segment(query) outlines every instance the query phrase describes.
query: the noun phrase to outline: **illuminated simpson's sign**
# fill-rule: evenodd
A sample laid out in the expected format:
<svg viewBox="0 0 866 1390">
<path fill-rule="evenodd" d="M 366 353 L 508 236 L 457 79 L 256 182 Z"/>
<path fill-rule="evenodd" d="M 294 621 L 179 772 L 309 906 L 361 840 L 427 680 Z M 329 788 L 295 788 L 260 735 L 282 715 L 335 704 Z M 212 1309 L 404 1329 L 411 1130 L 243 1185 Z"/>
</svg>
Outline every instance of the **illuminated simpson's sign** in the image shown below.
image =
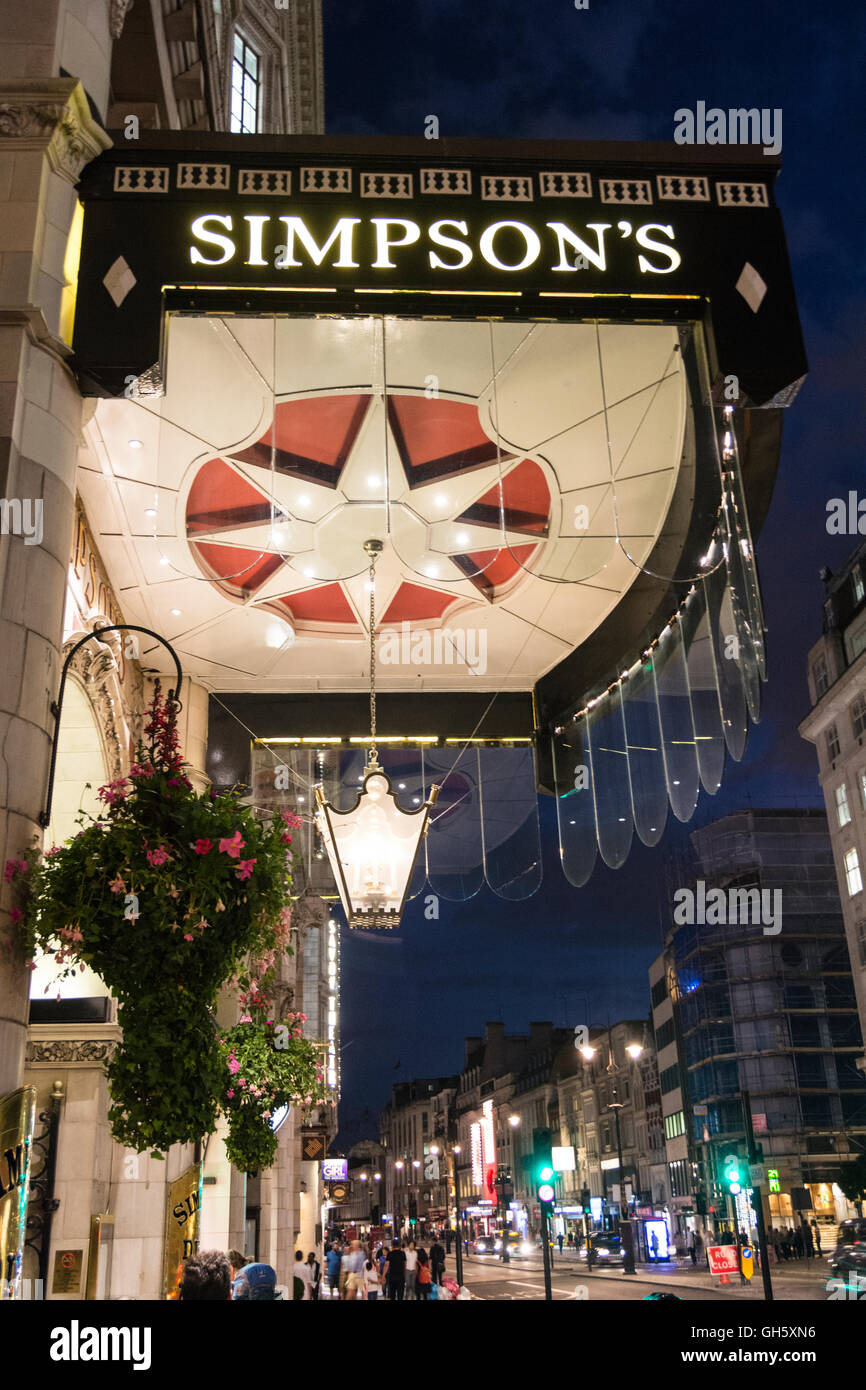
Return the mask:
<svg viewBox="0 0 866 1390">
<path fill-rule="evenodd" d="M 205 213 L 191 220 L 190 264 L 212 267 L 241 264 L 287 271 L 325 266 L 337 270 L 395 271 L 400 269 L 402 249 L 426 246 L 426 265 L 443 276 L 481 262 L 498 272 L 515 273 L 537 267 L 556 272 L 572 273 L 592 267 L 604 273 L 614 246 L 629 246 L 640 274 L 669 275 L 681 265 L 672 224 L 649 222 L 634 226 L 630 221 L 588 222 L 576 228 L 563 221 L 548 221 L 537 227 L 520 220 L 498 220 L 472 229 L 465 219 L 441 219 L 425 224 L 407 218 L 346 216 L 335 219 L 325 235 L 315 235 L 303 217 L 295 215 Z"/>
</svg>

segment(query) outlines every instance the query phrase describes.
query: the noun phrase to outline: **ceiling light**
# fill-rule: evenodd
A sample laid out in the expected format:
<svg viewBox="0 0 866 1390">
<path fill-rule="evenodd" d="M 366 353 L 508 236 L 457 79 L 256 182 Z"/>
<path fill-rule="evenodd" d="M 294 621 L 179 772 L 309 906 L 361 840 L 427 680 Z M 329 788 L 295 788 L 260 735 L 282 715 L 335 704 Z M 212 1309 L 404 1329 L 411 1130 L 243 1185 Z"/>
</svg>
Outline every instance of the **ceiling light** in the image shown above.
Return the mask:
<svg viewBox="0 0 866 1390">
<path fill-rule="evenodd" d="M 171 611 L 171 616 L 180 616 L 182 611 L 174 607 Z"/>
<path fill-rule="evenodd" d="M 378 475 L 371 475 L 373 474 L 367 476 L 367 486 L 371 489 L 375 489 L 381 486 L 381 477 Z"/>
<path fill-rule="evenodd" d="M 439 573 L 438 566 L 434 565 L 427 565 L 425 572 L 427 577 L 436 578 Z"/>
<path fill-rule="evenodd" d="M 465 531 L 459 531 L 456 536 L 456 541 L 458 544 L 465 545 L 469 543 L 469 534 Z"/>
<path fill-rule="evenodd" d="M 297 505 L 302 508 L 306 508 L 310 506 L 311 500 L 308 494 L 301 494 L 297 499 Z"/>
<path fill-rule="evenodd" d="M 433 498 L 434 505 L 441 509 L 448 508 L 449 500 L 446 494 L 438 494 Z"/>
<path fill-rule="evenodd" d="M 298 796 L 297 800 L 299 804 L 305 803 L 304 802 L 306 797 L 302 796 Z"/>
<path fill-rule="evenodd" d="M 312 567 L 307 566 L 302 569 L 303 576 L 311 578 L 314 577 L 314 571 Z"/>
<path fill-rule="evenodd" d="M 169 558 L 165 555 L 161 555 L 159 561 L 161 565 L 167 565 L 170 563 Z"/>
<path fill-rule="evenodd" d="M 398 784 L 398 789 L 403 790 L 405 790 L 406 784 L 402 782 L 401 782 L 399 783 Z"/>
<path fill-rule="evenodd" d="M 128 440 L 128 447 L 134 449 L 139 449 L 143 448 L 143 442 L 139 439 L 135 438 Z"/>
<path fill-rule="evenodd" d="M 418 796 L 412 798 L 413 804 L 420 804 L 420 797 L 416 797 Z"/>
<path fill-rule="evenodd" d="M 290 638 L 290 634 L 284 626 L 285 625 L 275 622 L 268 625 L 265 634 L 265 642 L 268 647 L 275 649 L 281 648 Z"/>
</svg>

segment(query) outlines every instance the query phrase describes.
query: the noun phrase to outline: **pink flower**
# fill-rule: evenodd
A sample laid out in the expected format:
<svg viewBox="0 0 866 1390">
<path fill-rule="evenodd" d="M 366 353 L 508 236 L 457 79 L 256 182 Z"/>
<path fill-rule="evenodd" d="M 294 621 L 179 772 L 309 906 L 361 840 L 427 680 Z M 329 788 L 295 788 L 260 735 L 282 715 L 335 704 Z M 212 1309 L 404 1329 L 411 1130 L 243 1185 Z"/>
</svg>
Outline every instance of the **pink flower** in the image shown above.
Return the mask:
<svg viewBox="0 0 866 1390">
<path fill-rule="evenodd" d="M 225 906 L 220 898 L 217 903 L 215 907 L 215 911 L 220 912 L 225 911 Z"/>
<path fill-rule="evenodd" d="M 214 847 L 209 838 L 199 838 L 192 847 L 197 855 L 206 855 Z"/>
<path fill-rule="evenodd" d="M 156 850 L 147 850 L 146 856 L 150 864 L 154 867 L 159 867 L 170 859 L 170 855 L 164 846 L 160 845 Z"/>
<path fill-rule="evenodd" d="M 152 764 L 140 765 L 136 763 L 131 766 L 129 772 L 130 778 L 141 778 L 150 779 L 155 773 L 155 769 Z"/>
<path fill-rule="evenodd" d="M 233 858 L 238 859 L 240 855 L 240 851 L 245 847 L 245 842 L 241 837 L 240 831 L 236 831 L 234 835 L 230 838 L 222 838 L 219 843 L 219 853 L 225 853 Z"/>
<path fill-rule="evenodd" d="M 258 859 L 254 858 L 249 860 L 241 860 L 236 871 L 236 877 L 240 880 L 245 880 L 249 878 L 256 863 Z"/>
<path fill-rule="evenodd" d="M 252 1023 L 252 1018 L 248 1015 L 243 1015 L 239 1020 L 240 1023 Z"/>
<path fill-rule="evenodd" d="M 126 778 L 120 778 L 112 781 L 99 789 L 97 797 L 108 805 L 113 805 L 118 801 L 125 799 L 129 793 Z"/>
<path fill-rule="evenodd" d="M 179 891 L 172 882 L 167 894 L 176 900 L 180 895 Z"/>
<path fill-rule="evenodd" d="M 284 831 L 281 835 L 281 841 L 287 845 L 291 845 L 292 841 L 292 835 Z"/>
<path fill-rule="evenodd" d="M 7 862 L 5 867 L 4 878 L 7 883 L 11 882 L 16 875 L 27 871 L 27 861 L 23 860 L 14 859 Z"/>
<path fill-rule="evenodd" d="M 262 1112 L 262 1118 L 266 1120 L 270 1118 L 271 1114 L 271 1110 L 269 1109 Z"/>
<path fill-rule="evenodd" d="M 228 1065 L 230 1071 L 233 1075 L 240 1071 L 240 1064 L 232 1054 L 229 1058 Z"/>
<path fill-rule="evenodd" d="M 124 879 L 119 875 L 109 883 L 110 890 L 114 893 L 126 893 L 126 887 Z"/>
<path fill-rule="evenodd" d="M 233 1088 L 229 1088 L 226 1092 L 227 1099 L 233 1099 L 235 1095 L 235 1092 Z"/>
<path fill-rule="evenodd" d="M 296 829 L 301 827 L 302 822 L 297 814 L 289 810 L 283 810 L 280 815 L 288 829 Z"/>
<path fill-rule="evenodd" d="M 190 942 L 194 939 L 192 935 L 188 933 L 184 933 L 184 940 Z"/>
<path fill-rule="evenodd" d="M 244 1078 L 238 1077 L 238 1085 L 242 1088 L 246 1089 L 248 1084 Z"/>
<path fill-rule="evenodd" d="M 13 907 L 10 914 L 11 916 L 12 922 L 16 924 L 22 920 L 24 915 L 22 911 L 17 907 Z"/>
<path fill-rule="evenodd" d="M 61 846 L 54 846 L 45 852 L 45 857 L 52 857 L 60 853 Z"/>
</svg>

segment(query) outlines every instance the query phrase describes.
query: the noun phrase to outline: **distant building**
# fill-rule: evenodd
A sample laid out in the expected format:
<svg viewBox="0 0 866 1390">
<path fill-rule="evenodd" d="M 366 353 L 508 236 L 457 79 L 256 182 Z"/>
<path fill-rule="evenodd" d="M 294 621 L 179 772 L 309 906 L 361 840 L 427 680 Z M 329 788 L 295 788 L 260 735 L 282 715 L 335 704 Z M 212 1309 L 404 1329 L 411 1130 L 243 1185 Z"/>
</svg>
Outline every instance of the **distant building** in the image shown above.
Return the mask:
<svg viewBox="0 0 866 1390">
<path fill-rule="evenodd" d="M 428 1223 L 446 1222 L 447 1159 L 441 1134 L 442 1095 L 456 1090 L 457 1077 L 420 1078 L 393 1086 L 391 1100 L 380 1115 L 380 1140 L 384 1151 L 385 1211 L 391 1233 L 404 1237 L 412 1228 L 421 1229 Z"/>
<path fill-rule="evenodd" d="M 732 1218 L 722 1186 L 722 1163 L 729 1152 L 745 1154 L 742 1091 L 750 1091 L 756 1140 L 763 1146 L 765 1164 L 778 1174 L 778 1191 L 766 1192 L 766 1213 L 771 1224 L 787 1224 L 800 1211 L 835 1221 L 850 1213 L 836 1182 L 842 1164 L 862 1148 L 866 1133 L 866 1080 L 855 1065 L 862 1043 L 825 814 L 806 810 L 752 810 L 735 813 L 691 834 L 692 856 L 672 862 L 670 876 L 672 921 L 663 952 L 649 969 L 672 1207 L 680 1231 L 704 1225 L 716 1230 Z M 778 922 L 739 909 L 759 902 L 782 908 Z M 740 1194 L 737 1221 L 747 1228 L 751 1219 L 747 1197 Z"/>
<path fill-rule="evenodd" d="M 862 1032 L 866 1035 L 866 895 L 862 889 L 866 872 L 866 542 L 860 543 L 838 576 L 825 571 L 825 590 L 823 636 L 810 650 L 808 658 L 808 685 L 812 709 L 798 728 L 803 738 L 815 744 L 819 765 L 819 779 L 824 795 Z"/>
</svg>

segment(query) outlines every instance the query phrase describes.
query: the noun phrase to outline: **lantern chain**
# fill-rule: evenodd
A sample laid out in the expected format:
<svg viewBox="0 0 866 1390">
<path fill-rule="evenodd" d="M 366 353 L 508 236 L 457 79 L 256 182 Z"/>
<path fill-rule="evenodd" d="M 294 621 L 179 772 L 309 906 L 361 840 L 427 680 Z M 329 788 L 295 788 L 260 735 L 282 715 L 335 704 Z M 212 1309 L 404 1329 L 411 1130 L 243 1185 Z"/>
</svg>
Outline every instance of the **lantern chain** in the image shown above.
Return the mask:
<svg viewBox="0 0 866 1390">
<path fill-rule="evenodd" d="M 376 745 L 376 667 L 375 634 L 376 623 L 375 610 L 375 566 L 383 547 L 380 541 L 367 541 L 364 548 L 370 559 L 369 571 L 370 611 L 369 625 L 370 647 L 370 702 L 371 740 L 368 757 L 368 768 L 371 769 L 378 766 L 378 751 Z"/>
</svg>

